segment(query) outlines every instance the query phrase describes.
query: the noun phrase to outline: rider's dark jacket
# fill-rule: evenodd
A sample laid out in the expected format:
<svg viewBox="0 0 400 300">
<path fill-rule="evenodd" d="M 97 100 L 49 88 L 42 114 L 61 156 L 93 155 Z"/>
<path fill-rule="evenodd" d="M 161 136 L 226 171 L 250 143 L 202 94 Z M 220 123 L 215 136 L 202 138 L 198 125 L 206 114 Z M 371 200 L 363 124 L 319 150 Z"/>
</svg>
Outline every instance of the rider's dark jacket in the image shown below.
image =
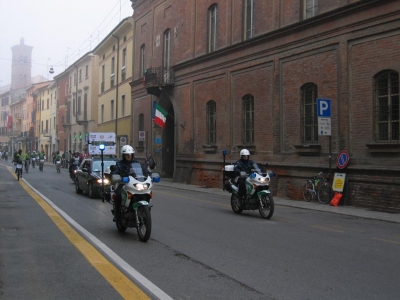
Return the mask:
<svg viewBox="0 0 400 300">
<path fill-rule="evenodd" d="M 137 160 L 133 159 L 131 161 L 125 160 L 122 159 L 116 163 L 116 166 L 115 170 L 110 173 L 113 174 L 118 174 L 122 177 L 126 177 L 129 176 L 130 172 L 130 168 L 132 163 L 139 163 Z M 149 173 L 147 169 L 142 166 L 142 170 L 144 175 L 146 176 Z"/>
<path fill-rule="evenodd" d="M 249 159 L 247 160 L 239 159 L 234 165 L 234 172 L 235 176 L 240 176 L 240 172 L 242 171 L 247 173 L 248 174 L 252 173 L 251 172 L 251 169 L 253 169 L 254 162 L 253 161 Z"/>
</svg>

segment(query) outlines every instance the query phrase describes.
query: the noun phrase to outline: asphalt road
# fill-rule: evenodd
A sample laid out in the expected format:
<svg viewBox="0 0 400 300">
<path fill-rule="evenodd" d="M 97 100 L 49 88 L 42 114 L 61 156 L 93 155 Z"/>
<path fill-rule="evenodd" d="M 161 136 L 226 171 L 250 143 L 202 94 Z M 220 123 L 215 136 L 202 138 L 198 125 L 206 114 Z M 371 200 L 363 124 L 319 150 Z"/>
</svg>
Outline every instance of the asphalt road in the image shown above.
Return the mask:
<svg viewBox="0 0 400 300">
<path fill-rule="evenodd" d="M 271 220 L 263 220 L 256 211 L 236 215 L 230 210 L 229 195 L 213 194 L 202 190 L 179 189 L 163 184 L 156 185 L 153 190 L 152 210 L 153 232 L 148 243 L 139 242 L 135 229 L 129 229 L 123 235 L 117 231 L 110 212 L 111 206 L 98 199 L 89 199 L 85 194 L 77 195 L 65 169 L 58 175 L 52 166 L 46 165 L 43 173 L 33 168 L 29 174 L 24 174 L 24 180 L 57 208 L 59 212 L 73 224 L 72 230 L 77 230 L 80 235 L 125 276 L 151 298 L 171 299 L 398 299 L 400 288 L 398 284 L 400 259 L 398 255 L 400 247 L 400 224 L 285 206 L 276 205 L 275 213 Z M 124 297 L 119 287 L 113 285 L 91 260 L 94 253 L 82 253 L 75 239 L 70 240 L 40 203 L 13 176 L 5 167 L 0 168 L 0 296 L 9 299 L 118 299 Z"/>
</svg>

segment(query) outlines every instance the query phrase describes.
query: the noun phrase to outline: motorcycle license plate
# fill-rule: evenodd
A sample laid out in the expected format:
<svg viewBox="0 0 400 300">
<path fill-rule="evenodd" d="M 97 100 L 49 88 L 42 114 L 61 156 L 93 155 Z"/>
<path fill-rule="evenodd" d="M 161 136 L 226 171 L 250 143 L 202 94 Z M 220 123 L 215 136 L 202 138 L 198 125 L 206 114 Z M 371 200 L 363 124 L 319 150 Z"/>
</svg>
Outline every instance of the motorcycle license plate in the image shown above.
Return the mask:
<svg viewBox="0 0 400 300">
<path fill-rule="evenodd" d="M 22 169 L 22 164 L 17 164 L 17 169 Z"/>
<path fill-rule="evenodd" d="M 61 164 L 61 162 L 60 161 L 56 161 L 56 164 Z"/>
<path fill-rule="evenodd" d="M 44 159 L 43 161 L 41 158 L 40 163 L 44 163 Z"/>
</svg>

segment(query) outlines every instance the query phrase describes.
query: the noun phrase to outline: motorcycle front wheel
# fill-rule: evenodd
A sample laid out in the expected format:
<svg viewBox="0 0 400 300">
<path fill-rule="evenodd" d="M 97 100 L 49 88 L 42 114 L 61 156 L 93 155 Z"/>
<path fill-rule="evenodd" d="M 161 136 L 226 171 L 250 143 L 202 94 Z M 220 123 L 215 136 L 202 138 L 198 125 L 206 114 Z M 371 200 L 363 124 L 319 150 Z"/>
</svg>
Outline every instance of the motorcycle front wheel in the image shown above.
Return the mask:
<svg viewBox="0 0 400 300">
<path fill-rule="evenodd" d="M 231 207 L 234 213 L 238 214 L 242 213 L 243 209 L 243 208 L 241 205 L 240 207 L 238 195 L 232 193 L 231 198 Z"/>
<path fill-rule="evenodd" d="M 269 195 L 265 193 L 260 196 L 259 211 L 260 214 L 262 218 L 266 219 L 270 219 L 272 216 L 274 212 L 274 202 L 273 198 L 270 193 Z"/>
<path fill-rule="evenodd" d="M 152 224 L 150 211 L 148 205 L 142 205 L 137 209 L 138 219 L 139 223 L 137 227 L 137 231 L 140 241 L 145 242 L 149 240 L 151 234 Z"/>
</svg>

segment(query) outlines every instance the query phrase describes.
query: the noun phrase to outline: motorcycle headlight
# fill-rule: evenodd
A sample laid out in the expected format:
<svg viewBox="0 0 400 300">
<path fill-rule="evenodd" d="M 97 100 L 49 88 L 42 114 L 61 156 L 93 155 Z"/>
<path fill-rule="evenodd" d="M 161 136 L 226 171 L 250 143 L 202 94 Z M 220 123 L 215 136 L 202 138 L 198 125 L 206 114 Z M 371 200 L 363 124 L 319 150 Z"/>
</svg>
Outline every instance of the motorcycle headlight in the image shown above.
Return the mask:
<svg viewBox="0 0 400 300">
<path fill-rule="evenodd" d="M 263 183 L 269 183 L 269 179 L 265 177 L 261 177 L 263 178 L 260 178 L 260 182 Z"/>
<path fill-rule="evenodd" d="M 138 183 L 134 185 L 136 189 L 140 191 L 147 190 L 149 187 L 149 185 L 147 184 Z"/>
<path fill-rule="evenodd" d="M 109 182 L 109 180 L 107 179 L 103 179 L 104 184 L 108 184 Z M 98 179 L 97 182 L 98 183 L 102 184 L 100 183 L 102 183 L 102 179 Z"/>
</svg>

